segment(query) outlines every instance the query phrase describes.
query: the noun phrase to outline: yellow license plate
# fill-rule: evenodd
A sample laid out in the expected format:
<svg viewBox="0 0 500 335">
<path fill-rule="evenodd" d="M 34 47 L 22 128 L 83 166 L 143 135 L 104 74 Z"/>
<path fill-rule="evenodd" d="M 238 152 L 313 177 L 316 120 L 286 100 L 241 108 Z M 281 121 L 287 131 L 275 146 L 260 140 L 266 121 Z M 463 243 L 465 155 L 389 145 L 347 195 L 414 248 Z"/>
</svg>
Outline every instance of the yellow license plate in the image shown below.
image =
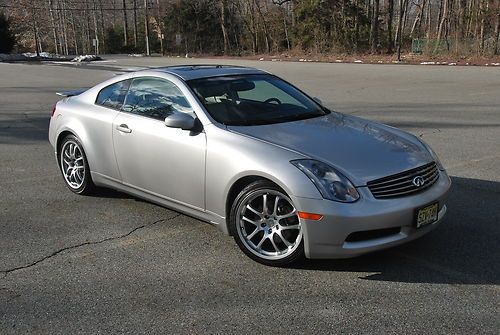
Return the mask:
<svg viewBox="0 0 500 335">
<path fill-rule="evenodd" d="M 419 228 L 437 221 L 438 217 L 438 208 L 439 206 L 437 202 L 434 203 L 427 206 L 417 210 L 416 217 L 416 227 Z"/>
</svg>

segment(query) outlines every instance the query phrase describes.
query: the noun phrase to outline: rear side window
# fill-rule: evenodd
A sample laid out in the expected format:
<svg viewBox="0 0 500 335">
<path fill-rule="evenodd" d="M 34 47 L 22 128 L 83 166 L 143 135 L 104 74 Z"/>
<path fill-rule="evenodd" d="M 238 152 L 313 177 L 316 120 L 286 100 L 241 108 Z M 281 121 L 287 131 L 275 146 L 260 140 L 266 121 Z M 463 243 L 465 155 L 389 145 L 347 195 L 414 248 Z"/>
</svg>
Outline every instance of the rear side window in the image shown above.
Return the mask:
<svg viewBox="0 0 500 335">
<path fill-rule="evenodd" d="M 166 117 L 174 113 L 191 113 L 193 111 L 185 96 L 177 86 L 168 80 L 154 77 L 142 77 L 133 79 L 126 100 L 122 110 L 123 111 L 163 121 Z"/>
<path fill-rule="evenodd" d="M 98 95 L 96 100 L 96 104 L 102 106 L 110 108 L 119 110 L 123 105 L 130 83 L 130 80 L 125 80 L 113 84 L 106 87 L 101 90 Z"/>
</svg>

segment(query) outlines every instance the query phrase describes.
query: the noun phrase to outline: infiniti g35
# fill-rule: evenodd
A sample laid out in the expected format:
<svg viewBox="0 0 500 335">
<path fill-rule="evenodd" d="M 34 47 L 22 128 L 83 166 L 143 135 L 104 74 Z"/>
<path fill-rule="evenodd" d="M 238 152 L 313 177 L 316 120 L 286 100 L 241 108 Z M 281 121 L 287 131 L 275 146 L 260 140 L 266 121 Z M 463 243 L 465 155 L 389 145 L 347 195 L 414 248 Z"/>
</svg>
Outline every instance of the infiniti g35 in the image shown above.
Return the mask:
<svg viewBox="0 0 500 335">
<path fill-rule="evenodd" d="M 62 93 L 67 96 L 55 105 L 50 122 L 49 137 L 65 182 L 69 189 L 78 194 L 90 194 L 98 186 L 120 190 L 212 223 L 234 239 L 243 252 L 256 261 L 270 265 L 283 265 L 301 258 L 346 258 L 397 245 L 418 238 L 435 228 L 446 212 L 445 198 L 451 182 L 433 150 L 417 137 L 392 127 L 329 110 L 291 84 L 269 73 L 251 68 L 214 65 L 198 65 L 160 68 L 119 75 L 87 90 Z"/>
</svg>

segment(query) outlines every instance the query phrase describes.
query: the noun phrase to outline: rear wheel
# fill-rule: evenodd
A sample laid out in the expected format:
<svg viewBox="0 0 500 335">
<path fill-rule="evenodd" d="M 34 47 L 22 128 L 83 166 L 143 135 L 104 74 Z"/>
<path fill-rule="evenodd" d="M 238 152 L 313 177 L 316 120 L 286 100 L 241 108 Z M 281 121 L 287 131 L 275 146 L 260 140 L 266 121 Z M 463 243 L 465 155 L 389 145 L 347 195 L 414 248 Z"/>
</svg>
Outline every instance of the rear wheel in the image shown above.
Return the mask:
<svg viewBox="0 0 500 335">
<path fill-rule="evenodd" d="M 90 194 L 96 189 L 91 178 L 90 171 L 86 156 L 80 141 L 73 135 L 69 135 L 64 138 L 59 151 L 59 158 L 60 168 L 65 182 L 68 188 L 73 192 L 79 194 Z"/>
<path fill-rule="evenodd" d="M 244 188 L 237 197 L 232 206 L 230 216 L 230 228 L 236 242 L 244 253 L 256 261 L 267 265 L 280 266 L 292 263 L 304 255 L 302 227 L 296 209 L 291 200 L 281 188 L 268 181 L 261 180 L 253 183 Z"/>
</svg>

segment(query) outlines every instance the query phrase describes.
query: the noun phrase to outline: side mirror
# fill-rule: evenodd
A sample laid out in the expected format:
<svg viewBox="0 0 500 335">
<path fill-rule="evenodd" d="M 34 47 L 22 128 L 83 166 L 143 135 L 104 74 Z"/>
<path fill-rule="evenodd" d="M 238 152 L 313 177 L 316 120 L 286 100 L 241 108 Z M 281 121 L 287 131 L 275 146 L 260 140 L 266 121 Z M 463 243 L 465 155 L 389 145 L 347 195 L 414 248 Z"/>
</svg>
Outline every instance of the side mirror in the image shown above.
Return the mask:
<svg viewBox="0 0 500 335">
<path fill-rule="evenodd" d="M 320 105 L 323 106 L 323 104 L 321 100 L 317 97 L 313 97 L 312 99 Z"/>
<path fill-rule="evenodd" d="M 190 115 L 186 113 L 175 113 L 166 117 L 164 122 L 167 127 L 175 128 L 179 128 L 185 130 L 192 130 L 195 126 L 195 118 L 194 118 Z"/>
</svg>

